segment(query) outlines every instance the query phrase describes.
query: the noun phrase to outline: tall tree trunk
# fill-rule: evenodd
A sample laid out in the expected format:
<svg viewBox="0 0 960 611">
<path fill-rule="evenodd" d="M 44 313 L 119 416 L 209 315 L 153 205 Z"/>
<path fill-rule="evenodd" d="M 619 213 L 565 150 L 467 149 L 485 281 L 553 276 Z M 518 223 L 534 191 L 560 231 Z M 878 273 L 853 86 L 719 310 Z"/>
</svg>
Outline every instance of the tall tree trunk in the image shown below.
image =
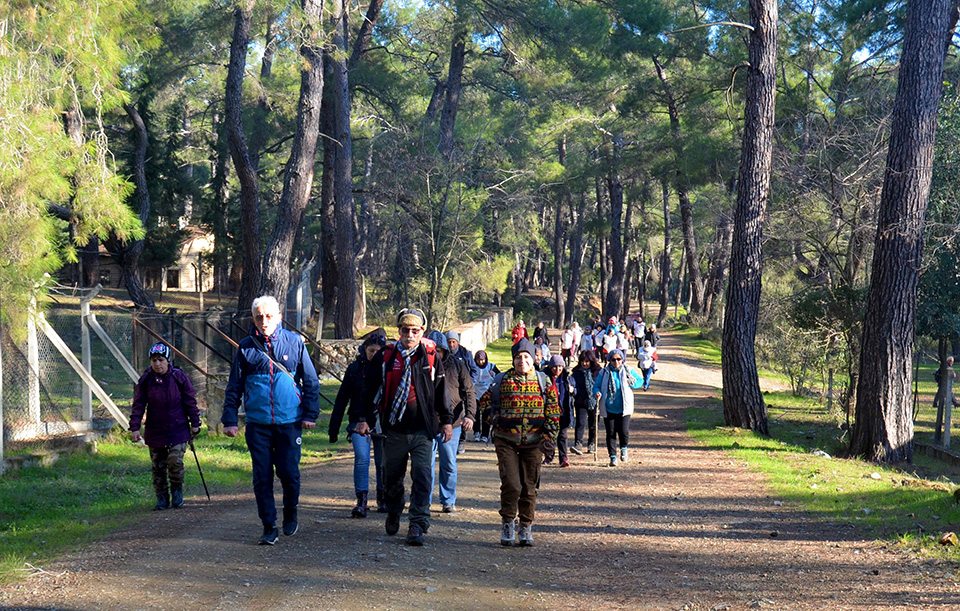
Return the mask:
<svg viewBox="0 0 960 611">
<path fill-rule="evenodd" d="M 146 125 L 137 109 L 132 104 L 125 104 L 124 108 L 134 127 L 132 131 L 135 141 L 133 165 L 133 180 L 135 187 L 136 210 L 141 223 L 146 228 L 150 212 L 151 204 L 146 174 L 146 159 L 148 136 Z M 155 308 L 155 304 L 144 288 L 139 277 L 139 258 L 143 251 L 144 242 L 141 238 L 127 245 L 112 237 L 109 242 L 110 249 L 121 269 L 122 281 L 135 305 L 147 308 Z"/>
<path fill-rule="evenodd" d="M 624 315 L 630 312 L 631 294 L 631 285 L 633 270 L 631 266 L 631 252 L 633 241 L 633 230 L 632 230 L 634 206 L 627 205 L 624 222 L 623 239 L 623 258 L 624 278 L 622 284 L 622 307 L 621 311 Z"/>
<path fill-rule="evenodd" d="M 348 70 L 352 71 L 358 64 L 366 50 L 366 46 L 371 38 L 373 29 L 380 15 L 385 0 L 371 0 L 363 21 L 360 26 L 350 57 L 348 64 Z"/>
<path fill-rule="evenodd" d="M 267 120 L 271 110 L 267 93 L 267 87 L 272 76 L 272 67 L 277 45 L 276 21 L 278 16 L 272 12 L 267 15 L 263 54 L 261 63 L 260 78 L 260 83 L 258 88 L 257 105 L 252 117 L 253 129 L 249 145 L 249 155 L 251 164 L 256 172 L 259 168 L 260 156 L 269 136 L 268 131 Z"/>
<path fill-rule="evenodd" d="M 706 294 L 706 301 L 704 305 L 704 310 L 708 320 L 714 320 L 718 312 L 716 305 L 725 285 L 729 261 L 732 236 L 730 217 L 724 210 L 720 215 L 717 224 L 713 256 L 711 257 Z"/>
<path fill-rule="evenodd" d="M 687 181 L 682 170 L 682 164 L 685 157 L 683 136 L 680 125 L 678 105 L 665 70 L 655 55 L 653 61 L 663 89 L 669 117 L 674 153 L 675 186 L 678 197 L 681 216 L 681 228 L 686 265 L 686 273 L 691 289 L 691 297 L 690 314 L 703 314 L 704 288 L 698 263 L 697 249 L 691 203 L 689 198 Z"/>
<path fill-rule="evenodd" d="M 374 187 L 373 182 L 374 145 L 375 139 L 370 139 L 366 150 L 362 188 L 360 195 L 359 210 L 357 221 L 357 254 L 356 258 L 361 272 L 369 275 L 372 264 L 371 245 L 376 242 L 375 232 L 379 231 L 379 226 L 375 225 L 372 211 L 370 194 Z"/>
<path fill-rule="evenodd" d="M 455 142 L 454 135 L 454 129 L 456 117 L 459 107 L 463 73 L 465 62 L 467 31 L 465 26 L 459 21 L 451 45 L 451 54 L 446 85 L 446 98 L 441 114 L 440 124 L 439 151 L 448 161 L 452 160 Z"/>
<path fill-rule="evenodd" d="M 243 131 L 242 118 L 242 87 L 254 0 L 248 0 L 242 5 L 238 5 L 234 12 L 235 22 L 226 82 L 225 109 L 228 144 L 240 185 L 243 269 L 237 309 L 244 312 L 249 309 L 260 283 L 261 267 L 259 231 L 259 186 L 256 171 L 250 159 Z"/>
<path fill-rule="evenodd" d="M 339 275 L 336 248 L 337 231 L 336 224 L 336 211 L 334 195 L 334 171 L 336 162 L 337 146 L 335 139 L 336 126 L 334 119 L 335 108 L 333 84 L 333 61 L 331 53 L 325 51 L 323 57 L 325 78 L 321 114 L 321 132 L 326 136 L 321 140 L 323 147 L 323 158 L 320 201 L 321 235 L 320 251 L 318 258 L 321 263 L 321 285 L 323 309 L 323 325 L 332 324 L 336 317 L 337 305 L 337 284 Z"/>
<path fill-rule="evenodd" d="M 662 326 L 668 314 L 669 287 L 670 285 L 672 248 L 671 243 L 671 224 L 669 204 L 669 184 L 665 179 L 662 183 L 662 202 L 664 225 L 664 246 L 661 254 L 659 292 L 659 310 L 656 325 Z"/>
<path fill-rule="evenodd" d="M 553 285 L 556 309 L 554 324 L 557 328 L 563 328 L 566 319 L 563 289 L 562 267 L 563 261 L 563 245 L 565 240 L 564 201 L 568 196 L 566 185 L 562 185 L 559 190 L 555 212 L 553 248 Z M 558 161 L 563 167 L 566 163 L 566 138 L 564 134 L 558 141 Z"/>
<path fill-rule="evenodd" d="M 917 288 L 923 245 L 923 230 L 931 183 L 938 108 L 942 87 L 942 74 L 951 27 L 951 0 L 913 0 L 908 5 L 897 92 L 893 108 L 886 168 L 878 213 L 874 260 L 865 316 L 855 421 L 851 443 L 851 453 L 868 459 L 886 462 L 911 461 L 913 453 L 913 424 L 910 385 L 913 354 Z"/>
<path fill-rule="evenodd" d="M 607 242 L 609 236 L 604 234 L 601 230 L 597 237 L 596 246 L 596 253 L 599 259 L 599 294 L 601 302 L 601 309 L 603 309 L 608 281 L 609 267 L 607 263 L 608 259 L 607 254 Z M 602 187 L 602 180 L 599 173 L 595 177 L 596 205 L 598 219 L 603 219 L 606 215 L 604 207 L 604 191 Z"/>
<path fill-rule="evenodd" d="M 722 362 L 724 418 L 727 425 L 750 429 L 768 436 L 767 414 L 759 384 L 754 347 L 761 290 L 762 260 L 761 255 L 762 235 L 766 207 L 769 200 L 774 131 L 778 5 L 776 0 L 749 0 L 752 29 L 749 39 L 748 54 L 750 66 L 746 87 L 744 131 L 737 192 L 726 315 L 723 328 Z"/>
<path fill-rule="evenodd" d="M 216 157 L 214 162 L 211 186 L 213 193 L 213 199 L 216 212 L 213 216 L 214 250 L 214 278 L 215 288 L 219 296 L 225 291 L 230 291 L 228 275 L 230 256 L 229 232 L 227 224 L 229 191 L 228 170 L 228 163 L 229 155 L 224 123 L 221 116 L 214 116 L 216 143 L 214 149 Z"/>
<path fill-rule="evenodd" d="M 581 272 L 585 251 L 583 247 L 583 225 L 586 206 L 586 194 L 581 192 L 578 205 L 575 206 L 571 197 L 569 203 L 570 217 L 572 225 L 570 250 L 569 271 L 570 276 L 567 291 L 565 310 L 564 325 L 572 324 L 576 305 L 576 300 L 581 278 Z"/>
<path fill-rule="evenodd" d="M 303 214 L 308 203 L 313 182 L 316 150 L 319 131 L 323 84 L 323 62 L 318 37 L 322 31 L 319 21 L 322 10 L 322 0 L 303 0 L 302 7 L 306 22 L 302 32 L 306 41 L 301 46 L 301 81 L 295 132 L 288 161 L 285 170 L 284 183 L 278 207 L 274 231 L 265 253 L 260 288 L 261 294 L 274 295 L 281 304 L 285 304 L 290 280 L 290 266 L 294 240 L 302 223 Z"/>
<path fill-rule="evenodd" d="M 334 170 L 334 193 L 337 231 L 336 244 L 338 256 L 337 303 L 337 316 L 335 326 L 335 336 L 340 340 L 354 337 L 354 330 L 357 276 L 355 253 L 352 171 L 352 139 L 350 121 L 351 112 L 349 82 L 346 56 L 348 47 L 347 0 L 340 0 L 338 13 L 335 17 L 335 44 L 339 52 L 333 63 L 334 82 L 335 122 L 337 149 Z"/>
</svg>

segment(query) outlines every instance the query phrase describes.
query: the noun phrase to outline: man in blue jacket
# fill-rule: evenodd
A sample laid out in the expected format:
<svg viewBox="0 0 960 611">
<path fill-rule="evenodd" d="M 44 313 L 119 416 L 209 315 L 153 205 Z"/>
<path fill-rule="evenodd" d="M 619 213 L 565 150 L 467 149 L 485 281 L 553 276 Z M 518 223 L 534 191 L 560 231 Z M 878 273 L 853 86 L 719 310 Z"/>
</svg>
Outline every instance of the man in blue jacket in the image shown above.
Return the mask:
<svg viewBox="0 0 960 611">
<path fill-rule="evenodd" d="M 224 401 L 222 421 L 225 436 L 234 437 L 238 434 L 238 412 L 242 398 L 245 408 L 245 438 L 252 460 L 253 484 L 259 516 L 263 524 L 263 533 L 259 541 L 260 545 L 274 545 L 280 536 L 275 522 L 277 515 L 273 491 L 273 472 L 275 468 L 283 490 L 283 534 L 289 536 L 295 534 L 298 528 L 297 508 L 300 488 L 301 429 L 314 429 L 319 412 L 319 380 L 301 336 L 281 328 L 281 315 L 278 301 L 269 295 L 254 299 L 251 307 L 253 324 L 252 332 L 240 342 L 233 361 Z"/>
</svg>

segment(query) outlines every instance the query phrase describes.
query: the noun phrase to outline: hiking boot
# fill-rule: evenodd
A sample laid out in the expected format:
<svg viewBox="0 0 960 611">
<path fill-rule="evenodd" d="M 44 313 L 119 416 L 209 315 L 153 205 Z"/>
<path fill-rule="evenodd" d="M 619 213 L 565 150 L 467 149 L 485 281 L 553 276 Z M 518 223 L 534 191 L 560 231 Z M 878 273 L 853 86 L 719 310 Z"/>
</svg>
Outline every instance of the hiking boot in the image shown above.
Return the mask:
<svg viewBox="0 0 960 611">
<path fill-rule="evenodd" d="M 377 513 L 387 513 L 387 508 L 386 508 L 384 492 L 382 489 L 377 489 L 376 493 Z"/>
<path fill-rule="evenodd" d="M 500 542 L 502 546 L 512 546 L 515 544 L 516 532 L 516 524 L 514 520 L 502 521 L 502 530 Z"/>
<path fill-rule="evenodd" d="M 298 523 L 297 508 L 295 507 L 288 509 L 284 506 L 283 511 L 282 533 L 286 536 L 293 536 L 298 530 Z"/>
<path fill-rule="evenodd" d="M 621 447 L 620 450 L 620 461 L 622 462 L 626 462 L 628 457 L 628 451 L 626 447 Z"/>
<path fill-rule="evenodd" d="M 406 538 L 406 544 L 412 546 L 424 546 L 424 534 L 422 528 L 418 525 L 414 524 L 410 524 Z"/>
<path fill-rule="evenodd" d="M 183 493 L 182 488 L 171 488 L 171 507 L 175 509 L 182 507 L 184 503 L 183 498 Z"/>
<path fill-rule="evenodd" d="M 400 526 L 400 514 L 388 513 L 387 517 L 385 521 L 385 530 L 386 534 L 392 536 L 397 534 L 399 530 Z"/>
<path fill-rule="evenodd" d="M 583 455 L 582 445 L 578 443 L 575 443 L 570 449 L 571 452 L 577 455 Z"/>
<path fill-rule="evenodd" d="M 170 504 L 169 497 L 167 493 L 156 493 L 156 503 L 154 507 L 154 511 L 164 510 L 168 508 Z"/>
<path fill-rule="evenodd" d="M 367 516 L 368 491 L 356 491 L 357 505 L 352 510 L 351 517 L 360 519 L 368 517 Z"/>
<path fill-rule="evenodd" d="M 526 525 L 521 524 L 518 529 L 517 534 L 519 547 L 533 546 L 532 528 L 532 524 Z"/>
<path fill-rule="evenodd" d="M 617 467 L 619 463 L 618 464 L 618 459 L 615 455 L 610 457 L 610 467 Z"/>
<path fill-rule="evenodd" d="M 263 533 L 258 542 L 259 545 L 272 545 L 276 544 L 279 538 L 279 532 L 275 525 L 264 525 Z"/>
<path fill-rule="evenodd" d="M 455 513 L 456 509 L 455 505 L 451 504 L 443 504 L 442 508 L 442 512 L 445 513 Z"/>
</svg>

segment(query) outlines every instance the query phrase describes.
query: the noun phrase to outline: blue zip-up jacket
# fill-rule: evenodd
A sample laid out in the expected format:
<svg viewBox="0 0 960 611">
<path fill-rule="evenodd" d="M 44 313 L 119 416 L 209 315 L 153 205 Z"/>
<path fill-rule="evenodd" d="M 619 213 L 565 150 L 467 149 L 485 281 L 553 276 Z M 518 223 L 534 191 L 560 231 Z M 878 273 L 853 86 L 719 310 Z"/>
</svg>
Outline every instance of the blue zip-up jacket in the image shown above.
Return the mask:
<svg viewBox="0 0 960 611">
<path fill-rule="evenodd" d="M 301 336 L 278 327 L 271 337 L 264 337 L 255 327 L 251 331 L 251 335 L 241 340 L 233 361 L 225 396 L 221 421 L 224 426 L 238 426 L 238 412 L 242 399 L 246 410 L 245 421 L 258 424 L 279 425 L 304 421 L 315 422 L 319 414 L 319 379 Z M 293 375 L 296 381 L 274 364 L 263 351 L 264 348 Z"/>
</svg>

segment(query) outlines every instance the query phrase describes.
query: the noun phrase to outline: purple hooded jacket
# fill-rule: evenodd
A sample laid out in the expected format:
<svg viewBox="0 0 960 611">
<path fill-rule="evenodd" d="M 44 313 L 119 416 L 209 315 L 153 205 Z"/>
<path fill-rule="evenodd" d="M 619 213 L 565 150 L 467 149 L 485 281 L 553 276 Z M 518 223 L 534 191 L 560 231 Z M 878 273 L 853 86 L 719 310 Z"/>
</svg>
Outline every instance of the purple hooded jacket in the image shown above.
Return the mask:
<svg viewBox="0 0 960 611">
<path fill-rule="evenodd" d="M 135 386 L 129 431 L 140 431 L 144 413 L 148 411 L 143 438 L 148 447 L 165 447 L 185 443 L 190 440 L 190 425 L 195 428 L 201 427 L 194 389 L 189 379 L 181 369 L 170 366 L 166 374 L 158 375 L 148 367 Z"/>
</svg>

